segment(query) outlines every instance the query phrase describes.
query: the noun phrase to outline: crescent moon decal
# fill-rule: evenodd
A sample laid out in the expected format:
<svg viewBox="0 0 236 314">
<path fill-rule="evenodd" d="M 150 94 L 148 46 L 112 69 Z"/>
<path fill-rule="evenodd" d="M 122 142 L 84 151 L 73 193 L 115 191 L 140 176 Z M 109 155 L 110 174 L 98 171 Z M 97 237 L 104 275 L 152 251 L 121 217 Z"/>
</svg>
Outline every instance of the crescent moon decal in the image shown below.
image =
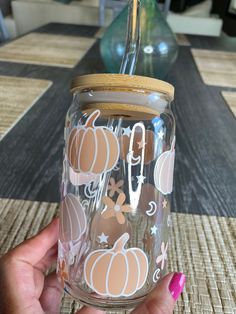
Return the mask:
<svg viewBox="0 0 236 314">
<path fill-rule="evenodd" d="M 156 213 L 157 209 L 157 205 L 154 201 L 150 201 L 149 204 L 150 208 L 146 211 L 146 213 L 148 216 L 152 216 Z"/>
<path fill-rule="evenodd" d="M 86 185 L 84 189 L 84 193 L 86 197 L 90 199 L 96 197 L 98 190 L 99 189 L 91 190 L 91 188 L 93 183 L 89 183 L 91 184 Z"/>
<path fill-rule="evenodd" d="M 89 206 L 89 201 L 87 200 L 83 200 L 81 203 L 82 207 L 85 209 L 87 209 Z"/>
<path fill-rule="evenodd" d="M 136 157 L 133 156 L 133 153 L 135 152 L 132 151 L 128 153 L 127 156 L 127 163 L 131 165 L 132 166 L 138 165 L 139 164 L 141 159 L 140 156 Z"/>
<path fill-rule="evenodd" d="M 154 273 L 153 276 L 153 282 L 156 283 L 160 278 L 160 268 L 157 268 Z"/>
</svg>

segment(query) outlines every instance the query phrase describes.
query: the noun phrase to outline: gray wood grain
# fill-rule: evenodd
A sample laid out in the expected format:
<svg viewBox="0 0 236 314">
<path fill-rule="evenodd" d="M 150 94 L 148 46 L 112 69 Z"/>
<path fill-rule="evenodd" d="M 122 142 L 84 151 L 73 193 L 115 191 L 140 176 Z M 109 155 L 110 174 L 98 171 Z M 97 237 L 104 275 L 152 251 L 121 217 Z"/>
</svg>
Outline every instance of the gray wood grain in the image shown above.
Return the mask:
<svg viewBox="0 0 236 314">
<path fill-rule="evenodd" d="M 173 106 L 173 110 L 176 118 L 177 128 L 177 148 L 175 174 L 175 186 L 173 198 L 173 206 L 174 210 L 201 214 L 205 213 L 215 215 L 235 216 L 236 200 L 235 201 L 236 189 L 236 121 L 229 109 L 222 100 L 220 92 L 222 88 L 206 86 L 201 80 L 200 76 L 193 61 L 189 49 L 185 48 L 181 48 L 179 57 L 177 62 L 169 76 L 169 80 L 175 85 L 176 91 L 175 102 Z"/>
<path fill-rule="evenodd" d="M 235 119 L 220 94 L 221 88 L 207 86 L 202 82 L 191 55 L 189 47 L 180 47 L 179 57 L 172 69 L 167 80 L 176 86 L 176 95 L 173 107 L 177 123 L 177 148 L 173 200 L 173 211 L 228 216 L 236 217 L 236 144 L 236 124 Z M 7 75 L 29 77 L 52 80 L 54 84 L 0 143 L 0 197 L 4 197 L 44 201 L 59 201 L 59 188 L 62 159 L 64 118 L 71 101 L 69 89 L 71 79 L 78 74 L 105 72 L 99 53 L 99 46 L 98 41 L 77 66 L 73 69 L 50 68 L 45 66 L 40 66 L 0 62 L 0 75 Z M 96 27 L 51 24 L 36 31 L 73 35 L 92 36 L 98 31 Z M 220 40 L 216 38 L 207 39 L 203 37 L 189 36 L 192 47 L 206 48 L 232 51 L 236 50 L 236 41 Z"/>
</svg>

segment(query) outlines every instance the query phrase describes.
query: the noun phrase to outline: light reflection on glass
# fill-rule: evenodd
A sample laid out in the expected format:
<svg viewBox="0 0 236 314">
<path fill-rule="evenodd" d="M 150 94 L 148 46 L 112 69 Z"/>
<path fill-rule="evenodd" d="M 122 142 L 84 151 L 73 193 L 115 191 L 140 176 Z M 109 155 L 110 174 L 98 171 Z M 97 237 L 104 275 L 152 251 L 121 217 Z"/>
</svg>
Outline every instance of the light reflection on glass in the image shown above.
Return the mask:
<svg viewBox="0 0 236 314">
<path fill-rule="evenodd" d="M 124 49 L 125 50 L 123 45 L 122 44 L 118 44 L 117 47 L 117 51 L 118 55 L 123 57 L 124 53 Z"/>
<path fill-rule="evenodd" d="M 160 99 L 160 95 L 157 93 L 150 93 L 152 94 L 148 95 L 148 104 L 150 105 L 154 104 Z"/>
<path fill-rule="evenodd" d="M 154 49 L 153 46 L 149 45 L 145 46 L 143 50 L 144 50 L 145 53 L 149 54 L 153 53 Z"/>
<path fill-rule="evenodd" d="M 164 42 L 160 42 L 158 46 L 159 46 L 159 50 L 161 53 L 162 54 L 167 54 L 168 52 L 168 47 L 166 43 Z"/>
</svg>

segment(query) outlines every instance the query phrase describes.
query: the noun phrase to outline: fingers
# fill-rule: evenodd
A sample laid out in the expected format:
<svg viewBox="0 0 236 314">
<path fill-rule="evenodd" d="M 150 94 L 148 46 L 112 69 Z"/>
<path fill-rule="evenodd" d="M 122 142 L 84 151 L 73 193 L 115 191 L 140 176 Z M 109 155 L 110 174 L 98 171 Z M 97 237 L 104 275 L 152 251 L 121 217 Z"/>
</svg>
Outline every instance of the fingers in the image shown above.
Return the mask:
<svg viewBox="0 0 236 314">
<path fill-rule="evenodd" d="M 174 306 L 176 301 L 183 290 L 185 284 L 186 278 L 184 274 L 180 273 L 173 273 L 169 274 L 159 281 L 156 287 L 143 303 L 138 306 L 131 314 L 163 314 L 161 313 L 169 314 L 173 313 Z"/>
<path fill-rule="evenodd" d="M 43 258 L 36 264 L 35 263 L 35 268 L 39 269 L 40 271 L 44 273 L 45 272 L 52 266 L 53 262 L 55 262 L 57 258 L 58 251 L 58 247 L 57 242 L 53 247 L 49 249 Z"/>
<path fill-rule="evenodd" d="M 49 274 L 45 279 L 43 292 L 42 293 L 39 300 L 43 309 L 45 313 L 55 314 L 60 313 L 60 309 L 62 293 L 62 289 L 55 272 Z"/>
<path fill-rule="evenodd" d="M 34 265 L 38 263 L 56 243 L 58 239 L 59 226 L 59 222 L 58 218 L 56 218 L 45 228 L 37 235 L 25 241 L 12 250 L 10 253 L 12 255 L 17 259 L 31 264 Z"/>
<path fill-rule="evenodd" d="M 94 308 L 88 307 L 83 307 L 83 308 L 79 310 L 76 314 L 105 314 L 105 312 Z"/>
</svg>

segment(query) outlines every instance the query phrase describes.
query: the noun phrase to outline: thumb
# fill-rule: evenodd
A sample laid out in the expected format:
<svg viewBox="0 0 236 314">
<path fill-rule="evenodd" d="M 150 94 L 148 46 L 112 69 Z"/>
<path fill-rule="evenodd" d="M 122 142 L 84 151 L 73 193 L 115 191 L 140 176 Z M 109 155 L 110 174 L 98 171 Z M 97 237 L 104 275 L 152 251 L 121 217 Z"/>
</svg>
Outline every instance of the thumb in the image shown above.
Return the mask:
<svg viewBox="0 0 236 314">
<path fill-rule="evenodd" d="M 59 222 L 58 218 L 56 218 L 46 227 L 38 234 L 20 244 L 8 253 L 8 255 L 14 256 L 15 259 L 22 261 L 28 264 L 35 265 L 40 262 L 40 261 L 57 242 L 58 238 Z"/>
<path fill-rule="evenodd" d="M 186 278 L 184 274 L 180 273 L 171 273 L 166 276 L 161 280 L 158 283 L 156 287 L 146 299 L 136 309 L 131 312 L 131 314 L 163 314 L 161 313 L 169 314 L 173 313 L 174 306 L 176 301 L 183 290 L 185 284 Z"/>
</svg>

